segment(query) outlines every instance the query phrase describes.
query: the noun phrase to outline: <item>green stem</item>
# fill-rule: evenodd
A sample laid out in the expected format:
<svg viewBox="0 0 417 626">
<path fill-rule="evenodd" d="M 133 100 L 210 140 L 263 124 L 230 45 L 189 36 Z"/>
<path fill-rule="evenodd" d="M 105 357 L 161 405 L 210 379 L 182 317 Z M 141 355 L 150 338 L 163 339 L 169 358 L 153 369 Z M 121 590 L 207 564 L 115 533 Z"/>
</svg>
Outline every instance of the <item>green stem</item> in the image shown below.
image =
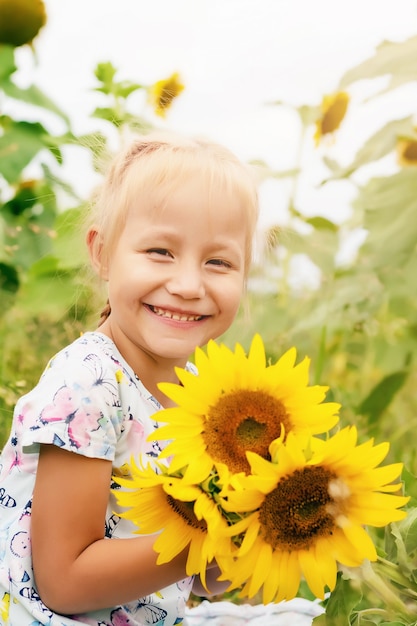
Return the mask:
<svg viewBox="0 0 417 626">
<path fill-rule="evenodd" d="M 360 612 L 361 617 L 368 615 L 380 615 L 384 617 L 387 616 L 387 611 L 384 609 L 374 608 L 370 608 L 368 609 L 361 609 Z"/>
<path fill-rule="evenodd" d="M 316 361 L 316 365 L 314 375 L 314 379 L 313 384 L 316 385 L 320 384 L 321 377 L 324 366 L 325 359 L 326 353 L 326 341 L 327 327 L 323 325 L 321 332 L 319 350 L 318 357 Z"/>
<path fill-rule="evenodd" d="M 297 148 L 294 167 L 295 172 L 292 177 L 288 200 L 288 210 L 292 220 L 298 213 L 296 209 L 296 200 L 298 189 L 301 165 L 306 133 L 306 126 L 301 119 L 301 127 L 300 136 Z M 288 298 L 288 290 L 291 253 L 288 251 L 281 263 L 282 273 L 281 285 L 278 286 L 278 292 L 282 297 L 284 293 L 286 301 Z"/>
<path fill-rule="evenodd" d="M 369 562 L 364 562 L 362 569 L 364 583 L 380 597 L 384 602 L 386 609 L 392 609 L 397 617 L 409 618 L 410 616 L 406 606 L 391 587 L 390 585 L 386 583 L 380 575 L 376 573 L 372 566 Z"/>
<path fill-rule="evenodd" d="M 379 574 L 400 585 L 404 588 L 400 591 L 413 599 L 417 599 L 417 585 L 400 571 L 397 565 L 379 556 L 376 564 L 375 562 L 374 568 Z"/>
</svg>

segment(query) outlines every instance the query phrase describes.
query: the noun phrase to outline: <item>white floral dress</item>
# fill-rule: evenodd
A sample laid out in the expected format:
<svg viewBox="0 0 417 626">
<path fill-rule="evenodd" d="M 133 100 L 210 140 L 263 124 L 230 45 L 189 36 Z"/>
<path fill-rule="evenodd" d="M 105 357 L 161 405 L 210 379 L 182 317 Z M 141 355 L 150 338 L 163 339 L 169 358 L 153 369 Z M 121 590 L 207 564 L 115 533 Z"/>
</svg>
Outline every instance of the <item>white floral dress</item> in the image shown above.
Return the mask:
<svg viewBox="0 0 417 626">
<path fill-rule="evenodd" d="M 37 386 L 17 402 L 9 439 L 0 455 L 0 624 L 11 626 L 75 626 L 81 624 L 96 626 L 171 626 L 182 623 L 186 604 L 192 585 L 192 578 L 187 578 L 148 597 L 139 598 L 131 603 L 81 615 L 63 616 L 50 611 L 39 596 L 34 580 L 31 556 L 31 507 L 40 443 L 53 444 L 75 453 L 90 457 L 110 460 L 115 468 L 123 468 L 130 460 L 132 454 L 156 457 L 160 451 L 158 441 L 147 442 L 147 438 L 158 425 L 150 416 L 161 408 L 158 402 L 146 389 L 120 354 L 112 341 L 100 332 L 88 332 L 57 354 L 48 364 Z M 117 516 L 118 506 L 109 486 L 109 499 L 105 523 L 106 537 L 132 537 L 134 528 L 132 523 Z"/>
</svg>

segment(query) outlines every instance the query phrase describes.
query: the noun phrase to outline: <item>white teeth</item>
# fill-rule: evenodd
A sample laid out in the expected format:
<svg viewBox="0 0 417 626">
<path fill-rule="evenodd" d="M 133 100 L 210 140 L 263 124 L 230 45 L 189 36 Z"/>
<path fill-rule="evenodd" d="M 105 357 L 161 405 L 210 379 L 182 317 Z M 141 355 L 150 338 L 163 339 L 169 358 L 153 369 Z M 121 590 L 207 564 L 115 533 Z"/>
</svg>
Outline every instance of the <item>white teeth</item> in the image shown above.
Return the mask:
<svg viewBox="0 0 417 626">
<path fill-rule="evenodd" d="M 195 321 L 200 320 L 202 316 L 194 315 L 182 315 L 178 313 L 172 313 L 166 310 L 154 306 L 150 308 L 152 308 L 153 312 L 159 316 L 177 321 Z"/>
</svg>

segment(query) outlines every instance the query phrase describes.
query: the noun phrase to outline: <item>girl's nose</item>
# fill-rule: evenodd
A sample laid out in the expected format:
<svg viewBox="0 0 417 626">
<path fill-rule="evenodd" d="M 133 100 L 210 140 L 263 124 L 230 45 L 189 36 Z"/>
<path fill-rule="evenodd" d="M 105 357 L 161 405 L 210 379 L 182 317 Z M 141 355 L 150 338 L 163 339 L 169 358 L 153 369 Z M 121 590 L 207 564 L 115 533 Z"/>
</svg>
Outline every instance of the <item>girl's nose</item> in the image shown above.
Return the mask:
<svg viewBox="0 0 417 626">
<path fill-rule="evenodd" d="M 185 299 L 191 299 L 202 298 L 205 294 L 205 288 L 201 269 L 198 267 L 194 267 L 189 263 L 184 263 L 178 266 L 177 266 L 175 271 L 167 282 L 166 287 L 169 293 L 173 295 L 178 295 Z"/>
</svg>

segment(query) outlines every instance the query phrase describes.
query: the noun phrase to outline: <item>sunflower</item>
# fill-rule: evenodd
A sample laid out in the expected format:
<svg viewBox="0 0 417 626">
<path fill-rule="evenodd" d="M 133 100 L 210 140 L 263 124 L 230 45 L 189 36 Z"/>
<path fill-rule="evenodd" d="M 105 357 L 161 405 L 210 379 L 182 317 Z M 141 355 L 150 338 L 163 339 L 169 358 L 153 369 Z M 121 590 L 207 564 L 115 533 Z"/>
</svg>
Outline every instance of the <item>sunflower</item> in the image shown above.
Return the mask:
<svg viewBox="0 0 417 626">
<path fill-rule="evenodd" d="M 152 534 L 159 533 L 154 544 L 154 550 L 158 553 L 157 564 L 167 563 L 189 546 L 186 570 L 188 576 L 200 573 L 202 582 L 205 586 L 205 572 L 208 564 L 214 557 L 215 552 L 219 554 L 219 559 L 226 558 L 231 551 L 230 539 L 226 536 L 227 522 L 222 516 L 216 503 L 197 486 L 187 484 L 178 476 L 172 476 L 164 466 L 157 464 L 157 472 L 153 466 L 140 467 L 132 460 L 130 466 L 130 478 L 113 476 L 114 482 L 128 490 L 124 491 L 113 490 L 119 505 L 127 510 L 117 514 L 132 521 L 137 527 L 137 534 Z"/>
<path fill-rule="evenodd" d="M 323 386 L 308 386 L 309 358 L 296 365 L 296 348 L 289 349 L 274 365 L 267 365 L 264 346 L 260 336 L 255 334 L 247 357 L 241 345 L 237 344 L 234 353 L 224 345 L 209 341 L 206 354 L 200 347 L 196 349 L 195 360 L 199 376 L 177 367 L 176 372 L 181 384 L 161 383 L 158 387 L 178 405 L 158 412 L 158 421 L 166 423 L 151 434 L 152 438 L 172 440 L 161 453 L 161 458 L 171 457 L 170 466 L 174 472 L 186 467 L 184 476 L 190 483 L 201 483 L 208 477 L 214 465 L 224 466 L 233 474 L 251 472 L 245 451 L 252 451 L 266 459 L 270 458 L 269 445 L 275 440 L 292 431 L 316 434 L 326 432 L 337 423 L 339 405 L 331 402 L 322 404 L 328 388 Z"/>
<path fill-rule="evenodd" d="M 417 140 L 413 139 L 399 139 L 397 143 L 397 152 L 399 164 L 403 167 L 416 167 L 417 163 Z"/>
<path fill-rule="evenodd" d="M 317 146 L 324 135 L 334 133 L 339 127 L 345 116 L 349 102 L 349 95 L 345 92 L 338 92 L 334 94 L 324 96 L 321 106 L 321 115 L 316 121 L 316 131 L 314 136 Z"/>
<path fill-rule="evenodd" d="M 374 446 L 372 440 L 358 446 L 356 427 L 347 427 L 325 441 L 312 436 L 307 447 L 304 439 L 290 432 L 285 442 L 275 448 L 270 462 L 253 453 L 248 453 L 252 475 L 239 477 L 240 490 L 229 490 L 222 505 L 226 510 L 254 512 L 227 530 L 228 534 L 239 539 L 240 546 L 233 564 L 223 570 L 223 578 L 231 580 L 233 589 L 244 584 L 241 595 L 251 597 L 263 586 L 263 603 L 290 599 L 296 596 L 302 575 L 316 598 L 324 598 L 325 587 L 333 591 L 336 581 L 338 563 L 354 568 L 367 559 L 373 561 L 377 558 L 376 548 L 363 526 L 368 525 L 379 527 L 404 518 L 407 512 L 398 509 L 407 503 L 409 498 L 394 494 L 400 489 L 400 484 L 391 483 L 401 474 L 402 463 L 377 467 L 387 454 L 390 444 L 384 443 Z"/>
<path fill-rule="evenodd" d="M 27 44 L 32 45 L 33 39 L 38 36 L 40 30 L 46 25 L 47 18 L 44 0 L 0 0 L 0 44 L 7 44 L 16 47 L 22 46 Z"/>
<path fill-rule="evenodd" d="M 185 88 L 180 79 L 179 73 L 175 72 L 170 77 L 158 81 L 149 88 L 149 98 L 154 108 L 156 114 L 162 117 L 165 117 L 166 112 L 171 106 L 175 98 L 178 97 Z"/>
</svg>

